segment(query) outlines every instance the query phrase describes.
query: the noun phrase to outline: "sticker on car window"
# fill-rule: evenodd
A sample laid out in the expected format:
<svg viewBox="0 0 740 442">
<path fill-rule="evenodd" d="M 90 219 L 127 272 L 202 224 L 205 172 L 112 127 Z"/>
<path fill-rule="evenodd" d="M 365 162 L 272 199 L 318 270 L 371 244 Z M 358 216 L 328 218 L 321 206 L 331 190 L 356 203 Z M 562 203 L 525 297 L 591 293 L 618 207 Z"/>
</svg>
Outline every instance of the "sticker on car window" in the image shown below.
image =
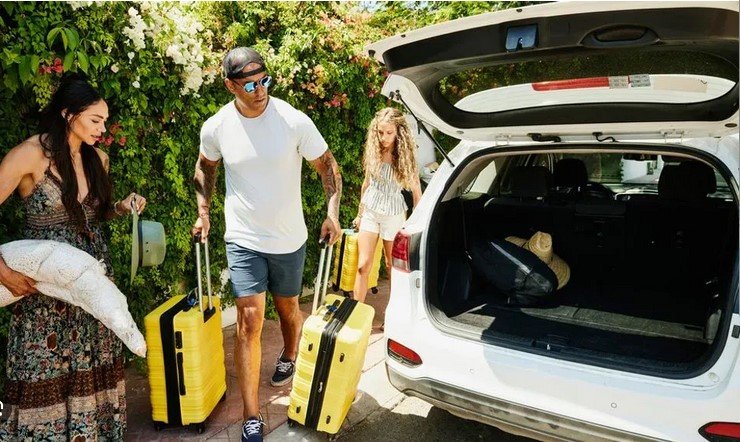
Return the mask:
<svg viewBox="0 0 740 442">
<path fill-rule="evenodd" d="M 625 89 L 629 87 L 629 76 L 609 76 L 608 79 L 610 89 Z"/>
<path fill-rule="evenodd" d="M 629 80 L 631 87 L 651 87 L 650 76 L 646 74 L 640 74 L 638 75 L 633 75 L 629 76 Z"/>
</svg>

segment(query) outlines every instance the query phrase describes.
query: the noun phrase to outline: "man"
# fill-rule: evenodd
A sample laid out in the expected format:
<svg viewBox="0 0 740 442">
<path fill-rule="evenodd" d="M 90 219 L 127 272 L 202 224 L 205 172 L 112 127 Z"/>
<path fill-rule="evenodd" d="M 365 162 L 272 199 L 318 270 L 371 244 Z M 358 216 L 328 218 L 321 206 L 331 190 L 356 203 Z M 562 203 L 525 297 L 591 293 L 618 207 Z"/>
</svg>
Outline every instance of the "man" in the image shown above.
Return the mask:
<svg viewBox="0 0 740 442">
<path fill-rule="evenodd" d="M 268 95 L 268 88 L 272 82 L 262 57 L 251 48 L 239 47 L 229 52 L 223 61 L 224 83 L 235 99 L 206 121 L 201 130 L 200 154 L 195 169 L 195 178 L 198 217 L 192 232 L 207 237 L 210 227 L 209 208 L 215 185 L 218 164 L 223 160 L 226 176 L 225 218 L 226 222 L 225 238 L 230 276 L 237 305 L 237 322 L 235 358 L 239 385 L 244 404 L 244 419 L 242 441 L 262 441 L 263 424 L 259 411 L 258 392 L 261 357 L 261 336 L 267 291 L 271 292 L 279 316 L 285 347 L 278 357 L 272 385 L 286 385 L 293 377 L 302 321 L 297 297 L 301 292 L 307 233 L 303 215 L 300 189 L 302 158 L 307 159 L 320 175 L 328 203 L 328 214 L 321 228 L 321 238 L 329 237 L 331 245 L 338 239 L 340 231 L 338 218 L 342 184 L 337 163 L 314 124 L 305 114 L 283 101 Z"/>
</svg>

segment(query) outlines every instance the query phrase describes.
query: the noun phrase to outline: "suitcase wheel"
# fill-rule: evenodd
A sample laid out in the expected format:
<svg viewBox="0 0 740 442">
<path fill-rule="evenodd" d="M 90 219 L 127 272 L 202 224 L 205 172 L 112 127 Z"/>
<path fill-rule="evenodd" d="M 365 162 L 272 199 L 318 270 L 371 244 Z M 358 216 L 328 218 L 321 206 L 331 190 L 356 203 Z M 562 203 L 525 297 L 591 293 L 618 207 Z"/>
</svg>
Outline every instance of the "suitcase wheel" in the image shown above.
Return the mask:
<svg viewBox="0 0 740 442">
<path fill-rule="evenodd" d="M 202 423 L 194 424 L 196 430 L 198 434 L 203 434 L 205 431 L 205 424 L 203 421 Z"/>
<path fill-rule="evenodd" d="M 371 288 L 372 295 L 373 294 L 377 294 L 378 292 L 378 291 L 377 287 L 375 287 Z"/>
<path fill-rule="evenodd" d="M 287 421 L 288 427 L 291 428 L 295 427 L 296 423 L 295 421 L 289 418 Z"/>
<path fill-rule="evenodd" d="M 337 292 L 339 289 L 338 285 L 333 283 L 331 287 L 334 292 Z"/>
<path fill-rule="evenodd" d="M 154 421 L 153 424 L 155 431 L 159 432 L 160 431 L 164 428 L 164 424 L 161 422 Z"/>
</svg>

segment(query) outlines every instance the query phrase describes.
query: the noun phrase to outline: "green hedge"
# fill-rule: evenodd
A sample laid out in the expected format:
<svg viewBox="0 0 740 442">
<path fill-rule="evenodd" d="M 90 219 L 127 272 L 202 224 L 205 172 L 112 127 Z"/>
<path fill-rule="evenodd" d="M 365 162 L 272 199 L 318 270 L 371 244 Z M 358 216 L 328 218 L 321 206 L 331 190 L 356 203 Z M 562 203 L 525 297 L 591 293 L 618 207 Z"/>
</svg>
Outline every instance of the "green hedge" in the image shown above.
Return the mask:
<svg viewBox="0 0 740 442">
<path fill-rule="evenodd" d="M 358 3 L 202 2 L 191 3 L 69 2 L 21 2 L 0 4 L 0 144 L 0 156 L 35 132 L 39 111 L 48 101 L 62 71 L 85 71 L 110 106 L 109 135 L 105 148 L 109 155 L 116 199 L 136 190 L 150 201 L 144 217 L 162 222 L 168 234 L 168 256 L 162 267 L 140 270 L 133 285 L 129 285 L 130 219 L 110 222 L 111 250 L 116 280 L 128 298 L 133 316 L 140 325 L 144 316 L 164 299 L 193 285 L 194 270 L 189 233 L 196 214 L 193 188 L 190 182 L 197 154 L 201 124 L 231 98 L 223 86 L 218 70 L 224 51 L 241 44 L 256 47 L 265 54 L 270 73 L 278 80 L 270 92 L 307 113 L 314 121 L 340 163 L 344 184 L 340 219 L 344 226 L 355 216 L 362 177 L 361 159 L 365 130 L 375 111 L 389 103 L 378 93 L 385 77 L 382 67 L 362 54 L 362 48 L 372 41 L 430 23 L 501 7 L 495 2 L 439 4 L 387 3 L 372 11 L 363 10 Z M 303 202 L 310 238 L 317 238 L 327 207 L 318 176 L 308 165 L 304 167 Z M 212 270 L 214 281 L 225 267 L 222 215 L 223 181 L 213 203 Z M 0 208 L 0 243 L 20 238 L 23 216 L 18 196 L 13 196 Z M 317 266 L 318 248 L 309 244 L 304 281 L 308 283 Z M 8 309 L 0 309 L 0 337 L 3 353 L 6 345 Z"/>
</svg>

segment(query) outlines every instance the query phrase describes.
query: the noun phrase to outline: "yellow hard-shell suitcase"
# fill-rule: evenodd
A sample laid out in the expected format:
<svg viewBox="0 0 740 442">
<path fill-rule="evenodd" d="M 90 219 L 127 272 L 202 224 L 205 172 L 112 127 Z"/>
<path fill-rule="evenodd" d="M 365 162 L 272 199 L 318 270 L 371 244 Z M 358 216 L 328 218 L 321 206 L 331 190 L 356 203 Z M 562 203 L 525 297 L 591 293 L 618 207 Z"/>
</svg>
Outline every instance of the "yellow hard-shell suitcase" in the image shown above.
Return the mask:
<svg viewBox="0 0 740 442">
<path fill-rule="evenodd" d="M 335 252 L 334 265 L 331 278 L 333 292 L 339 292 L 340 290 L 346 295 L 353 291 L 358 265 L 359 256 L 358 241 L 358 233 L 351 229 L 343 229 L 342 238 L 335 245 Z M 368 281 L 368 286 L 374 294 L 377 293 L 377 289 L 381 257 L 383 253 L 383 242 L 379 237 Z"/>
<path fill-rule="evenodd" d="M 148 347 L 147 358 L 153 421 L 158 430 L 167 425 L 194 425 L 200 434 L 205 430 L 205 421 L 215 407 L 225 396 L 226 384 L 220 302 L 218 298 L 212 295 L 207 241 L 205 249 L 208 296 L 207 306 L 204 310 L 200 249 L 200 239 L 196 237 L 196 264 L 198 275 L 197 290 L 187 295 L 173 296 L 145 317 L 146 342 Z"/>
<path fill-rule="evenodd" d="M 316 430 L 334 434 L 338 432 L 354 400 L 366 353 L 375 310 L 370 306 L 342 296 L 328 295 L 323 303 L 317 300 L 326 293 L 326 278 L 322 275 L 327 247 L 323 247 L 320 257 L 320 270 L 316 282 L 313 314 L 304 322 L 299 348 L 288 410 L 289 426 L 297 423 Z M 327 275 L 331 261 L 329 257 L 325 270 Z"/>
</svg>

